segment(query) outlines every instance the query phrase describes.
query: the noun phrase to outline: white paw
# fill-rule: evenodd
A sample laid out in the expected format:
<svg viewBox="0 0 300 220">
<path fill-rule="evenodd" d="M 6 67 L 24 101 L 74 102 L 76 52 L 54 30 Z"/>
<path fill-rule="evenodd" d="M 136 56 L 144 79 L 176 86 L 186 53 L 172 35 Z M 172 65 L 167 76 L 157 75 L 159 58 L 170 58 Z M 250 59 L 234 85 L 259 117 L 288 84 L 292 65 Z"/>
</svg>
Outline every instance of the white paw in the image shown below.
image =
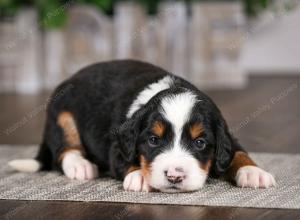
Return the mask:
<svg viewBox="0 0 300 220">
<path fill-rule="evenodd" d="M 273 186 L 277 185 L 276 184 L 274 177 L 269 173 L 255 166 L 244 166 L 239 169 L 235 178 L 237 186 L 242 187 L 261 188 L 267 188 Z"/>
<path fill-rule="evenodd" d="M 148 192 L 150 191 L 150 187 L 148 183 L 147 183 L 145 179 L 142 175 L 140 170 L 136 170 L 127 174 L 123 182 L 123 184 L 124 190 L 129 191 L 141 191 Z"/>
<path fill-rule="evenodd" d="M 98 171 L 98 169 L 96 165 L 85 159 L 77 152 L 69 152 L 69 153 L 65 155 L 63 160 L 62 163 L 62 168 L 64 173 L 67 177 L 71 179 L 84 180 L 91 180 L 96 178 L 99 176 Z"/>
</svg>

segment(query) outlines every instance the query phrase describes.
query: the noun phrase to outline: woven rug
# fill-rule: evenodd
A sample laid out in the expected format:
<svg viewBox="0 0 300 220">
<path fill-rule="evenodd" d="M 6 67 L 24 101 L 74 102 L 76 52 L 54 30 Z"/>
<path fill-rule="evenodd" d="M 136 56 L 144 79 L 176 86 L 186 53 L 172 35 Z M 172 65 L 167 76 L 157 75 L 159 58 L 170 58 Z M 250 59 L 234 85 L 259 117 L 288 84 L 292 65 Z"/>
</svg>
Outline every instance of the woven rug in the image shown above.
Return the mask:
<svg viewBox="0 0 300 220">
<path fill-rule="evenodd" d="M 37 146 L 8 146 L 2 145 L 0 148 L 0 199 L 29 200 L 53 200 L 76 201 L 98 201 L 117 202 L 138 203 L 161 204 L 195 205 L 218 206 L 249 207 L 262 208 L 277 208 L 300 209 L 300 154 L 296 155 L 288 154 L 252 153 L 250 154 L 260 166 L 275 175 L 278 184 L 275 188 L 265 189 L 260 189 L 238 188 L 222 180 L 209 179 L 205 187 L 196 192 L 190 193 L 186 193 L 170 194 L 154 192 L 150 193 L 134 192 L 125 192 L 122 188 L 122 183 L 109 178 L 99 179 L 92 181 L 83 181 L 69 180 L 61 174 L 56 172 L 40 172 L 31 174 L 19 173 L 12 171 L 7 165 L 7 161 L 18 158 L 30 158 L 34 156 L 37 150 Z"/>
</svg>

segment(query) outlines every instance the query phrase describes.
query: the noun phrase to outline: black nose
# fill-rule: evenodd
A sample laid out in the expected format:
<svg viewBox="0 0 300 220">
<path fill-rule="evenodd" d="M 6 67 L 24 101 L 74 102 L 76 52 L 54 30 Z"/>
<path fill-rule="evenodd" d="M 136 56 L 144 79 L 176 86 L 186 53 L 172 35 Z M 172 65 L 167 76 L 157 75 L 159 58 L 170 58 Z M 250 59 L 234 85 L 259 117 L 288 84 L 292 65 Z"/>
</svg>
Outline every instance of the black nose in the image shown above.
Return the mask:
<svg viewBox="0 0 300 220">
<path fill-rule="evenodd" d="M 175 168 L 174 171 L 171 170 L 167 171 L 169 170 L 164 171 L 164 173 L 168 181 L 169 182 L 173 184 L 175 184 L 179 183 L 183 181 L 185 176 L 184 175 L 183 169 L 181 168 Z"/>
<path fill-rule="evenodd" d="M 170 183 L 175 184 L 179 183 L 183 181 L 183 176 L 167 176 L 167 179 Z"/>
</svg>

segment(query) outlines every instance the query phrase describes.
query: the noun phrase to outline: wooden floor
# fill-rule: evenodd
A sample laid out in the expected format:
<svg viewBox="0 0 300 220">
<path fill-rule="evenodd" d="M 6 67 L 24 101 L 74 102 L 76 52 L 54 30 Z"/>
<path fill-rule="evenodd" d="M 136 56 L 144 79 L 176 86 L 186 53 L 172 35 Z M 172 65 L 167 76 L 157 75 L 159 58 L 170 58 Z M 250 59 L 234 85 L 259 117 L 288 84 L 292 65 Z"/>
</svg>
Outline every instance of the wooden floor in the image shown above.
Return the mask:
<svg viewBox="0 0 300 220">
<path fill-rule="evenodd" d="M 248 151 L 281 152 L 300 153 L 299 139 L 300 121 L 300 77 L 252 77 L 248 88 L 244 90 L 222 91 L 206 91 L 219 106 L 228 122 L 232 131 Z M 185 206 L 169 205 L 149 205 L 93 202 L 76 202 L 14 201 L 0 200 L 0 219 L 127 219 L 168 219 L 172 220 L 179 219 L 220 219 L 224 220 L 245 219 L 300 219 L 300 210 L 261 209 L 245 208 L 221 207 Z M 48 94 L 36 96 L 19 96 L 6 94 L 0 96 L 0 144 L 31 144 L 40 142 L 42 133 Z"/>
</svg>

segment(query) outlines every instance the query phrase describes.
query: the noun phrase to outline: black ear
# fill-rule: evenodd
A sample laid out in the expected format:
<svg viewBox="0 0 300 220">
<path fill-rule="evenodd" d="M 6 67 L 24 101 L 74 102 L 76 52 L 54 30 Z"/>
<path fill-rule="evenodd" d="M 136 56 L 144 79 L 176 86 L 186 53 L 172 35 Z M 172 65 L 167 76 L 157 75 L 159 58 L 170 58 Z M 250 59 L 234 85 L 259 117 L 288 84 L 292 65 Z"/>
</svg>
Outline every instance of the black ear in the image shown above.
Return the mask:
<svg viewBox="0 0 300 220">
<path fill-rule="evenodd" d="M 111 132 L 111 137 L 112 141 L 111 146 L 109 150 L 109 154 L 110 172 L 113 177 L 121 180 L 124 178 L 127 171 L 130 166 L 135 164 L 137 156 L 137 151 L 136 144 L 139 136 L 141 121 L 140 117 L 133 117 L 128 119 L 122 124 Z"/>
<path fill-rule="evenodd" d="M 142 127 L 142 123 L 145 118 L 147 111 L 148 113 L 147 108 L 143 107 L 135 113 L 131 118 L 126 120 L 117 130 L 116 134 L 116 138 L 118 143 L 118 148 L 121 155 L 124 161 L 129 162 L 133 162 L 135 159 L 137 155 L 137 147 L 136 147 L 139 135 L 141 131 Z"/>
<path fill-rule="evenodd" d="M 119 128 L 117 132 L 117 139 L 120 152 L 121 155 L 125 161 L 129 162 L 134 160 L 136 155 L 136 145 L 140 130 L 141 122 L 141 118 L 131 118 L 133 119 L 129 119 L 122 124 Z"/>
<path fill-rule="evenodd" d="M 233 158 L 234 146 L 234 140 L 231 135 L 229 131 L 228 127 L 225 121 L 221 115 L 220 120 L 217 121 L 215 129 L 216 144 L 215 155 L 215 159 L 213 167 L 215 169 L 213 169 L 216 175 L 220 175 L 226 171 L 230 165 L 231 162 Z"/>
</svg>

